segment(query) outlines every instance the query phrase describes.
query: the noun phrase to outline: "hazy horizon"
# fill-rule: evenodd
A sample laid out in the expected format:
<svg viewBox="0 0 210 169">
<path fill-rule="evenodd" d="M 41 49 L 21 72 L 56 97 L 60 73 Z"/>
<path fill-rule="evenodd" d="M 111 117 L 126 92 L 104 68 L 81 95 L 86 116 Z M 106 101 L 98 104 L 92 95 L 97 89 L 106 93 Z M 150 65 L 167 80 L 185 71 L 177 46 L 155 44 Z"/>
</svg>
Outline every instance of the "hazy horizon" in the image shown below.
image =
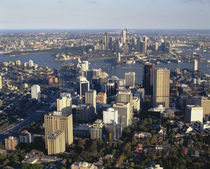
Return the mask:
<svg viewBox="0 0 210 169">
<path fill-rule="evenodd" d="M 125 28 L 142 30 L 178 30 L 210 30 L 210 24 L 209 20 L 210 12 L 210 0 L 131 0 L 75 0 L 35 0 L 37 1 L 29 0 L 0 0 L 0 30 L 11 30 L 23 29 L 28 30 L 59 29 L 71 29 L 94 30 L 121 29 Z"/>
</svg>

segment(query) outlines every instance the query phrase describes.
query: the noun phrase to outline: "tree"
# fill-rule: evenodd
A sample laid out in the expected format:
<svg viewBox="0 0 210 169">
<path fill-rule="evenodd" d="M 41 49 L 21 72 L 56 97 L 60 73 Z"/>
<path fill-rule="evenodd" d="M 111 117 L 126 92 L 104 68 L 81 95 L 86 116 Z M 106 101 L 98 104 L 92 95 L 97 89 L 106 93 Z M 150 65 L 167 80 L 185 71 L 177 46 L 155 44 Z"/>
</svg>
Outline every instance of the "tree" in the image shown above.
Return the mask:
<svg viewBox="0 0 210 169">
<path fill-rule="evenodd" d="M 131 151 L 131 143 L 128 142 L 128 144 L 127 142 L 123 149 L 124 154 L 128 156 L 130 155 Z"/>
<path fill-rule="evenodd" d="M 14 163 L 18 162 L 19 158 L 17 155 L 18 154 L 15 154 L 11 156 L 10 159 L 11 162 Z"/>
<path fill-rule="evenodd" d="M 158 135 L 154 134 L 151 139 L 151 144 L 153 145 L 157 143 L 157 136 Z"/>
<path fill-rule="evenodd" d="M 80 151 L 83 151 L 85 148 L 86 141 L 84 139 L 80 139 L 77 144 L 78 147 Z"/>
<path fill-rule="evenodd" d="M 135 145 L 139 142 L 138 141 L 135 136 L 136 135 L 133 135 L 132 140 L 132 145 Z"/>
<path fill-rule="evenodd" d="M 97 142 L 98 141 L 94 140 L 91 145 L 90 148 L 91 153 L 92 152 L 96 152 L 97 150 Z"/>
</svg>

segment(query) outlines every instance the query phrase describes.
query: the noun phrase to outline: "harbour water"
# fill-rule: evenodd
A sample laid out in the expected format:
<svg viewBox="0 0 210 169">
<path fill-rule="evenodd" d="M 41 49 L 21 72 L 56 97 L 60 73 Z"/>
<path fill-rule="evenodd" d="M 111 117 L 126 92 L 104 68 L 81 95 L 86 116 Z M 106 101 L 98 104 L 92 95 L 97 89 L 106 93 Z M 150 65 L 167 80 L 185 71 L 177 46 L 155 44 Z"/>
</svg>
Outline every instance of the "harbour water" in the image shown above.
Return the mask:
<svg viewBox="0 0 210 169">
<path fill-rule="evenodd" d="M 111 76 L 117 76 L 120 78 L 124 78 L 125 71 L 126 72 L 135 72 L 136 74 L 136 81 L 137 83 L 141 83 L 142 79 L 142 64 L 138 63 L 130 65 L 123 64 L 119 65 L 114 65 L 113 61 L 107 60 L 95 60 L 90 62 L 90 68 L 100 68 L 105 72 L 106 72 Z M 0 62 L 5 62 L 12 61 L 21 60 L 22 63 L 32 60 L 37 64 L 40 66 L 47 66 L 51 68 L 57 69 L 63 65 L 71 62 L 71 60 L 65 61 L 58 61 L 54 60 L 54 56 L 51 55 L 53 54 L 36 54 L 19 56 L 11 57 L 6 57 L 2 54 L 0 54 Z M 185 68 L 193 70 L 193 63 L 174 63 L 172 62 L 169 64 L 164 63 L 156 64 L 155 67 L 164 67 L 172 69 L 170 70 L 172 71 L 178 68 L 182 69 Z M 204 73 L 206 74 L 210 74 L 210 63 L 199 63 L 199 70 Z M 205 57 L 210 60 L 210 54 L 206 54 Z"/>
</svg>

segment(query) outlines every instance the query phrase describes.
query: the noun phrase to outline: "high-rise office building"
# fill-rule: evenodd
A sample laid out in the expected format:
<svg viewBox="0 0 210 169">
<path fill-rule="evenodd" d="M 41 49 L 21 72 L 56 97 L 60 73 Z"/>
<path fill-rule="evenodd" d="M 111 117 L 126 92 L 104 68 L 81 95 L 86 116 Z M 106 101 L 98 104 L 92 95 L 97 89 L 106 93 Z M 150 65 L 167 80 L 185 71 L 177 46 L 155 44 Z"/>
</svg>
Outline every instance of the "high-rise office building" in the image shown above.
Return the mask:
<svg viewBox="0 0 210 169">
<path fill-rule="evenodd" d="M 96 101 L 102 103 L 106 104 L 107 102 L 107 94 L 105 93 L 99 92 L 96 97 Z"/>
<path fill-rule="evenodd" d="M 84 77 L 80 77 L 79 87 L 81 88 L 79 88 L 80 90 L 79 89 L 80 97 L 84 97 L 86 92 L 88 91 L 90 87 L 89 82 L 90 81 L 86 81 L 88 80 Z"/>
<path fill-rule="evenodd" d="M 103 43 L 106 51 L 107 50 L 109 49 L 109 37 L 107 32 L 105 32 L 103 36 Z"/>
<path fill-rule="evenodd" d="M 135 72 L 127 72 L 129 73 L 125 73 L 125 82 L 126 86 L 133 87 L 135 87 Z"/>
<path fill-rule="evenodd" d="M 87 123 L 93 121 L 95 119 L 96 115 L 95 111 L 93 106 L 89 104 L 81 104 L 77 105 L 75 108 L 74 106 L 72 113 L 73 111 L 73 121 L 76 122 Z"/>
<path fill-rule="evenodd" d="M 122 128 L 120 124 L 112 123 L 107 123 L 109 124 L 105 124 L 106 138 L 111 141 L 112 140 L 116 140 L 120 138 L 122 134 Z"/>
<path fill-rule="evenodd" d="M 202 123 L 203 121 L 203 107 L 192 105 L 187 105 L 186 110 L 185 117 L 185 121 L 188 122 L 194 122 L 198 121 Z"/>
<path fill-rule="evenodd" d="M 158 51 L 159 49 L 159 43 L 157 42 L 155 42 L 155 51 Z"/>
<path fill-rule="evenodd" d="M 103 137 L 103 131 L 104 125 L 102 121 L 103 120 L 99 120 L 99 119 L 95 121 L 90 129 L 90 135 L 91 139 L 102 139 Z"/>
<path fill-rule="evenodd" d="M 122 90 L 118 91 L 118 92 L 116 96 L 116 103 L 128 103 L 132 104 L 132 96 L 133 98 L 131 91 L 125 90 Z"/>
<path fill-rule="evenodd" d="M 108 109 L 103 111 L 103 120 L 104 124 L 108 124 L 113 123 L 118 124 L 118 111 L 113 109 L 114 108 L 108 108 Z"/>
<path fill-rule="evenodd" d="M 143 50 L 143 44 L 144 44 L 141 37 L 138 37 L 137 40 L 137 48 L 136 46 L 137 52 L 141 52 L 142 54 Z"/>
<path fill-rule="evenodd" d="M 152 63 L 146 62 L 143 66 L 143 76 L 142 81 L 143 79 L 142 85 L 143 83 L 143 87 L 145 90 L 145 94 L 148 95 L 152 95 L 153 93 L 153 80 L 154 64 Z"/>
<path fill-rule="evenodd" d="M 39 85 L 33 85 L 31 88 L 31 98 L 33 99 L 40 100 L 41 96 L 41 92 L 40 87 Z"/>
<path fill-rule="evenodd" d="M 63 130 L 57 130 L 53 132 L 48 136 L 47 140 L 48 144 L 47 143 L 48 147 L 48 155 L 56 154 L 60 153 L 65 152 L 65 135 Z"/>
<path fill-rule="evenodd" d="M 198 60 L 196 58 L 194 61 L 194 71 L 197 71 L 198 69 Z"/>
<path fill-rule="evenodd" d="M 133 96 L 131 91 L 125 90 L 120 90 L 116 95 L 116 103 L 125 103 L 125 104 L 129 103 L 130 108 L 129 109 L 130 112 L 129 113 L 130 117 L 128 118 L 132 119 L 133 117 Z"/>
<path fill-rule="evenodd" d="M 155 69 L 154 73 L 154 77 L 153 94 L 153 106 L 157 106 L 161 104 L 166 108 L 169 108 L 169 104 L 170 88 L 170 70 L 166 68 L 157 68 L 159 69 Z"/>
<path fill-rule="evenodd" d="M 50 113 L 44 116 L 44 120 L 45 136 L 45 145 L 47 148 L 47 139 L 49 135 L 53 132 L 57 130 L 63 130 L 65 134 L 65 144 L 69 144 L 68 145 L 72 144 L 73 140 L 73 123 L 72 114 L 65 114 L 61 112 L 52 112 L 54 113 Z"/>
<path fill-rule="evenodd" d="M 2 85 L 2 76 L 0 76 L 0 90 L 1 90 L 3 86 Z"/>
<path fill-rule="evenodd" d="M 72 111 L 72 101 L 71 94 L 69 93 L 61 93 L 61 98 L 58 98 L 57 101 L 57 111 L 64 112 L 62 113 L 70 114 Z"/>
<path fill-rule="evenodd" d="M 122 31 L 122 40 L 123 44 L 126 44 L 127 38 L 127 29 L 126 29 Z"/>
<path fill-rule="evenodd" d="M 28 144 L 32 142 L 32 138 L 31 133 L 26 130 L 22 131 L 19 135 L 19 139 L 20 143 L 24 143 Z"/>
<path fill-rule="evenodd" d="M 120 63 L 121 61 L 121 53 L 119 51 L 117 54 L 117 63 Z"/>
<path fill-rule="evenodd" d="M 16 147 L 18 143 L 18 139 L 16 137 L 10 136 L 9 138 L 5 138 L 5 149 L 7 150 L 11 150 L 9 151 L 13 150 L 16 150 Z"/>
<path fill-rule="evenodd" d="M 116 86 L 114 82 L 109 82 L 105 85 L 105 89 L 106 91 L 107 97 L 114 95 L 116 92 Z"/>
<path fill-rule="evenodd" d="M 148 37 L 145 36 L 144 38 L 143 49 L 143 53 L 147 53 L 148 41 Z"/>
<path fill-rule="evenodd" d="M 81 61 L 83 62 L 79 63 L 80 69 L 81 71 L 85 71 L 84 72 L 89 70 L 89 62 L 87 61 Z"/>
<path fill-rule="evenodd" d="M 90 90 L 86 92 L 85 95 L 85 103 L 88 104 L 92 105 L 94 109 L 94 112 L 96 112 L 96 90 Z"/>
<path fill-rule="evenodd" d="M 114 104 L 113 107 L 115 111 L 118 111 L 118 123 L 120 123 L 122 127 L 123 128 L 128 127 L 132 122 L 132 115 L 130 109 L 130 103 L 116 103 L 118 104 Z"/>
<path fill-rule="evenodd" d="M 33 60 L 29 60 L 28 65 L 29 63 L 29 67 L 33 67 L 34 65 L 34 64 Z"/>
<path fill-rule="evenodd" d="M 203 107 L 203 114 L 205 118 L 206 114 L 208 116 L 210 116 L 210 98 L 206 97 L 203 96 L 201 99 L 201 107 Z"/>
</svg>

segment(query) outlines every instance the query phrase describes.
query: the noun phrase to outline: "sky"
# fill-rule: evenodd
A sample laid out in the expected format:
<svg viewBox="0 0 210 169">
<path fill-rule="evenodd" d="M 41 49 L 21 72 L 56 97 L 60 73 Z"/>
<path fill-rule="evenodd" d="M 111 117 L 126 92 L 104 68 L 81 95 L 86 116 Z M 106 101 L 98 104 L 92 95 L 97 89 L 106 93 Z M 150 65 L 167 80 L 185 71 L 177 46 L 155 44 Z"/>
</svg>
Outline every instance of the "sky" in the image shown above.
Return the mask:
<svg viewBox="0 0 210 169">
<path fill-rule="evenodd" d="M 210 0 L 0 0 L 0 29 L 75 29 L 121 29 L 125 28 L 132 29 L 210 29 Z"/>
</svg>

